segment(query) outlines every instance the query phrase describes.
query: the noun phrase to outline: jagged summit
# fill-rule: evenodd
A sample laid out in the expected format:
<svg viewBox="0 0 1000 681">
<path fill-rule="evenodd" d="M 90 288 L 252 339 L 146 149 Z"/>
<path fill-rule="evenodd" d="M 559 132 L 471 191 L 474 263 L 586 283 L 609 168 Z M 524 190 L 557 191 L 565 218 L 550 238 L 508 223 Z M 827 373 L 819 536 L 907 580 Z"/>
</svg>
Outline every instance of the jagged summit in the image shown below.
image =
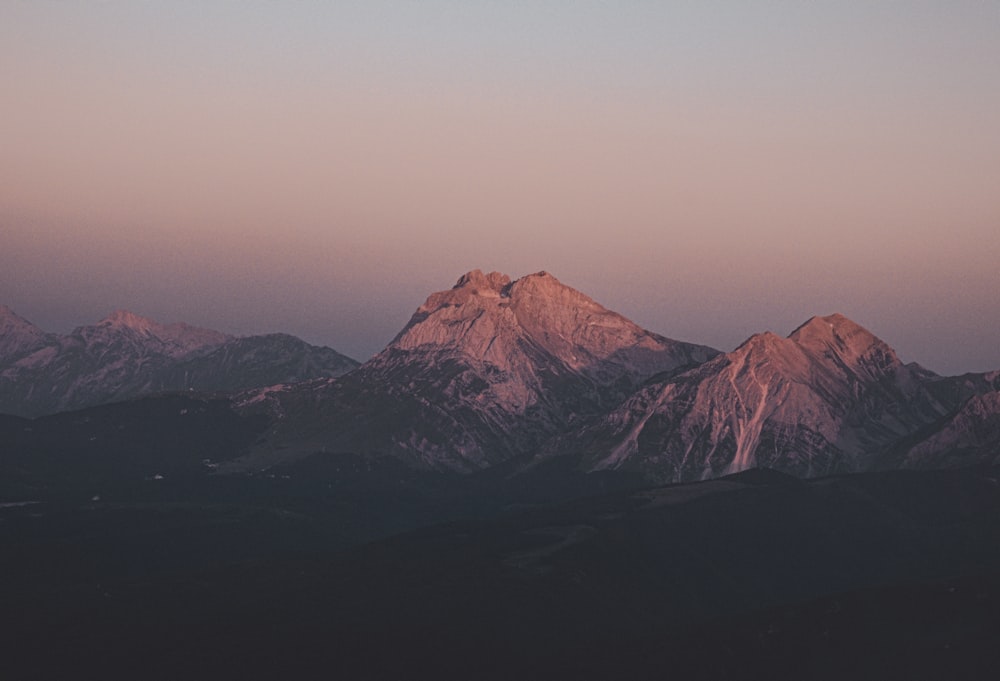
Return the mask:
<svg viewBox="0 0 1000 681">
<path fill-rule="evenodd" d="M 102 326 L 122 328 L 128 328 L 143 332 L 155 332 L 188 330 L 193 331 L 208 331 L 219 336 L 226 336 L 218 332 L 204 329 L 190 325 L 184 322 L 177 322 L 165 324 L 151 318 L 137 314 L 126 309 L 117 309 L 96 323 L 96 326 Z"/>
<path fill-rule="evenodd" d="M 841 314 L 837 313 L 826 316 L 813 316 L 786 337 L 767 331 L 753 335 L 726 356 L 728 362 L 742 364 L 747 360 L 758 366 L 766 365 L 778 368 L 788 378 L 794 377 L 800 380 L 812 380 L 818 368 L 843 370 L 872 377 L 904 367 L 890 346 L 863 327 Z"/>
<path fill-rule="evenodd" d="M 129 335 L 143 339 L 142 343 L 147 344 L 153 342 L 151 348 L 158 352 L 177 358 L 196 352 L 208 350 L 229 341 L 231 337 L 218 331 L 197 327 L 181 322 L 164 324 L 124 309 L 117 309 L 94 325 L 79 327 L 71 334 L 88 342 L 114 342 L 114 339 Z"/>
<path fill-rule="evenodd" d="M 98 322 L 97 325 L 112 326 L 122 326 L 139 330 L 152 328 L 161 326 L 159 323 L 149 318 L 143 317 L 125 309 L 117 309 Z"/>
<path fill-rule="evenodd" d="M 402 336 L 409 327 L 424 320 L 432 313 L 444 307 L 453 307 L 500 298 L 510 298 L 515 288 L 520 292 L 528 288 L 535 292 L 553 292 L 559 289 L 569 289 L 548 273 L 543 271 L 523 277 L 515 281 L 508 275 L 495 271 L 487 274 L 477 268 L 462 275 L 451 289 L 432 293 L 416 311 L 412 319 L 398 336 Z"/>
<path fill-rule="evenodd" d="M 793 336 L 803 330 L 808 328 L 825 326 L 831 329 L 838 329 L 847 331 L 859 329 L 864 330 L 864 328 L 838 311 L 828 315 L 814 315 L 809 318 L 790 333 L 789 337 Z"/>
<path fill-rule="evenodd" d="M 13 309 L 5 305 L 0 305 L 0 330 L 4 330 L 18 328 L 37 328 L 36 326 L 16 313 Z"/>
<path fill-rule="evenodd" d="M 914 383 L 920 375 L 906 369 L 894 350 L 886 343 L 868 330 L 841 314 L 834 314 L 823 317 L 814 317 L 790 334 L 789 339 L 793 341 L 807 353 L 821 361 L 834 360 L 848 371 L 870 379 L 891 375 L 908 383 Z"/>
<path fill-rule="evenodd" d="M 645 330 L 543 271 L 514 280 L 502 273 L 473 270 L 463 275 L 452 289 L 431 294 L 392 343 L 390 349 L 454 352 L 504 368 L 512 368 L 512 359 L 524 354 L 526 348 L 546 353 L 576 370 L 585 372 L 608 360 L 631 366 L 629 373 L 648 374 L 707 359 L 718 352 L 710 348 L 681 344 Z"/>
<path fill-rule="evenodd" d="M 149 332 L 158 335 L 175 335 L 186 332 L 193 333 L 208 334 L 215 338 L 223 339 L 230 338 L 225 334 L 209 329 L 198 327 L 182 322 L 176 322 L 164 324 L 153 319 L 137 314 L 125 309 L 117 309 L 96 323 L 95 326 L 122 328 L 127 328 L 142 332 Z"/>
<path fill-rule="evenodd" d="M 0 324 L 4 328 L 37 328 L 34 324 L 19 315 L 11 308 L 5 305 L 0 304 Z"/>
<path fill-rule="evenodd" d="M 792 338 L 781 336 L 770 331 L 766 331 L 752 336 L 731 352 L 713 361 L 719 365 L 712 371 L 723 371 L 736 377 L 748 371 L 759 377 L 776 375 L 791 379 L 803 381 L 808 380 L 812 367 L 811 353 Z"/>
<path fill-rule="evenodd" d="M 479 268 L 463 274 L 452 289 L 469 288 L 476 290 L 490 290 L 500 293 L 511 281 L 510 277 L 502 273 L 494 271 L 485 275 Z"/>
<path fill-rule="evenodd" d="M 835 348 L 852 351 L 857 354 L 861 354 L 876 346 L 889 348 L 884 342 L 865 328 L 840 313 L 825 316 L 814 316 L 790 334 L 788 338 L 805 347 L 826 348 Z"/>
<path fill-rule="evenodd" d="M 500 291 L 514 281 L 510 276 L 504 273 L 493 271 L 486 273 L 479 269 L 473 269 L 460 277 L 453 288 L 460 288 L 468 286 L 483 288 L 491 288 Z M 525 280 L 534 279 L 547 280 L 557 285 L 562 285 L 554 276 L 546 271 L 542 270 L 538 272 L 526 275 L 520 278 Z"/>
<path fill-rule="evenodd" d="M 0 305 L 0 361 L 8 360 L 34 351 L 46 343 L 49 335 L 27 320 L 20 316 L 9 307 L 5 305 Z"/>
<path fill-rule="evenodd" d="M 783 348 L 788 346 L 789 339 L 780 336 L 770 331 L 764 331 L 752 335 L 745 340 L 733 351 L 734 353 L 745 352 L 751 352 L 772 351 L 776 348 Z"/>
</svg>

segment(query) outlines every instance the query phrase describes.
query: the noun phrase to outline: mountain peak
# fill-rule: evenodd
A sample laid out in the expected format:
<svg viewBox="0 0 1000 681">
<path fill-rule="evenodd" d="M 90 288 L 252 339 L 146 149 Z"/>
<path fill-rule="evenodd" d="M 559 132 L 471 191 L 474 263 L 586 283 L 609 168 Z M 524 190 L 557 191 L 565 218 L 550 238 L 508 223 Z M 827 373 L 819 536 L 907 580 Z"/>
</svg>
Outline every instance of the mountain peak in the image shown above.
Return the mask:
<svg viewBox="0 0 1000 681">
<path fill-rule="evenodd" d="M 864 328 L 841 313 L 835 313 L 825 316 L 815 316 L 811 317 L 789 334 L 789 338 L 801 338 L 816 335 L 828 336 L 832 333 L 837 335 L 844 336 L 854 335 L 858 333 L 873 335 Z"/>
<path fill-rule="evenodd" d="M 481 290 L 492 291 L 498 293 L 511 282 L 510 277 L 505 274 L 495 271 L 485 274 L 480 269 L 474 269 L 461 276 L 453 288 L 453 290 L 462 289 Z"/>
<path fill-rule="evenodd" d="M 98 322 L 97 326 L 104 326 L 120 328 L 128 328 L 139 331 L 148 331 L 162 326 L 155 321 L 141 316 L 124 309 L 117 309 Z"/>
<path fill-rule="evenodd" d="M 486 361 L 510 371 L 512 359 L 527 352 L 546 352 L 571 371 L 595 371 L 611 362 L 631 376 L 648 375 L 696 361 L 700 362 L 718 353 L 714 349 L 680 343 L 650 333 L 618 314 L 606 309 L 584 294 L 562 283 L 549 273 L 542 271 L 513 280 L 506 274 L 473 270 L 460 277 L 452 289 L 431 294 L 391 344 L 395 349 L 410 350 L 417 348 L 461 354 L 474 361 Z"/>
<path fill-rule="evenodd" d="M 736 353 L 740 352 L 765 351 L 770 348 L 779 347 L 785 343 L 785 339 L 771 331 L 764 331 L 752 335 L 740 344 L 733 352 Z"/>
<path fill-rule="evenodd" d="M 11 358 L 16 355 L 20 356 L 37 348 L 45 341 L 47 334 L 30 322 L 20 316 L 10 308 L 5 305 L 0 305 L 0 361 Z"/>
<path fill-rule="evenodd" d="M 0 325 L 6 328 L 38 329 L 35 325 L 18 314 L 8 306 L 0 304 Z"/>
<path fill-rule="evenodd" d="M 124 309 L 117 309 L 91 327 L 81 327 L 73 332 L 88 338 L 106 338 L 109 331 L 114 336 L 126 330 L 143 338 L 142 343 L 152 343 L 148 348 L 176 358 L 197 350 L 201 350 L 220 345 L 228 340 L 229 336 L 217 331 L 196 327 L 180 322 L 166 325 Z"/>
<path fill-rule="evenodd" d="M 29 321 L 20 316 L 13 310 L 5 305 L 0 305 L 0 328 L 7 330 L 22 329 L 22 330 L 33 329 L 37 329 L 37 327 Z"/>
<path fill-rule="evenodd" d="M 876 347 L 892 352 L 885 343 L 865 328 L 840 313 L 824 316 L 814 316 L 790 334 L 788 338 L 806 349 L 820 350 L 835 348 L 838 352 L 859 355 L 865 354 Z"/>
<path fill-rule="evenodd" d="M 19 315 L 12 309 L 5 305 L 0 304 L 0 328 L 8 329 L 20 328 L 24 329 L 31 328 L 37 328 L 30 322 Z"/>
<path fill-rule="evenodd" d="M 581 293 L 562 283 L 552 275 L 544 270 L 513 280 L 510 276 L 496 271 L 485 273 L 477 268 L 462 275 L 451 289 L 432 294 L 418 310 L 418 314 L 426 313 L 444 306 L 458 306 L 467 303 L 471 296 L 491 298 L 498 296 L 505 298 L 515 296 L 519 293 L 533 295 L 570 295 L 593 304 L 591 300 Z"/>
<path fill-rule="evenodd" d="M 628 326 L 630 331 L 615 340 L 616 346 L 633 340 L 644 332 L 617 315 L 606 310 L 583 294 L 561 283 L 551 275 L 543 271 L 513 280 L 508 275 L 497 272 L 484 273 L 477 269 L 462 275 L 451 289 L 431 294 L 417 310 L 407 325 L 392 343 L 404 349 L 419 346 L 453 347 L 479 357 L 490 348 L 494 360 L 504 364 L 501 356 L 514 351 L 515 336 L 524 335 L 533 338 L 533 342 L 559 355 L 569 347 L 555 350 L 551 343 L 574 345 L 583 339 L 569 340 L 581 330 L 581 315 L 605 318 L 600 328 L 610 326 Z"/>
</svg>

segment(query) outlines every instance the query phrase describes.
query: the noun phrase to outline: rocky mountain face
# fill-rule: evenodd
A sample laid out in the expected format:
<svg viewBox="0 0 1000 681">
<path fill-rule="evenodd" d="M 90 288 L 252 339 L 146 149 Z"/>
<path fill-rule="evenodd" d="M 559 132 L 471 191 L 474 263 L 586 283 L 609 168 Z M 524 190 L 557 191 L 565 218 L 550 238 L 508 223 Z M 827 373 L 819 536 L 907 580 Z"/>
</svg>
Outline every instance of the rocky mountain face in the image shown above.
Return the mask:
<svg viewBox="0 0 1000 681">
<path fill-rule="evenodd" d="M 0 305 L 0 364 L 29 354 L 47 345 L 53 341 L 53 337 L 18 315 L 7 306 Z"/>
<path fill-rule="evenodd" d="M 700 480 L 756 467 L 768 467 L 806 477 L 877 468 L 890 446 L 936 423 L 959 408 L 959 390 L 934 390 L 928 384 L 935 381 L 917 367 L 904 365 L 888 345 L 842 315 L 812 318 L 785 339 L 770 333 L 756 334 L 735 350 L 683 374 L 651 382 L 595 424 L 549 444 L 545 455 L 577 455 L 584 467 L 595 470 L 608 469 L 635 470 L 658 481 Z M 937 451 L 929 442 L 924 447 Z"/>
<path fill-rule="evenodd" d="M 1000 461 L 1000 392 L 993 391 L 975 395 L 967 400 L 958 410 L 916 437 L 902 442 L 885 458 L 884 468 L 931 469 L 950 468 L 973 465 L 997 465 Z"/>
<path fill-rule="evenodd" d="M 544 272 L 513 280 L 500 273 L 485 274 L 477 270 L 462 276 L 452 289 L 432 294 L 388 347 L 358 370 L 341 379 L 246 396 L 246 407 L 263 403 L 281 417 L 268 442 L 246 463 L 251 466 L 273 461 L 275 456 L 298 456 L 317 451 L 389 454 L 421 467 L 462 471 L 478 470 L 533 451 L 549 437 L 612 408 L 650 377 L 695 366 L 719 353 L 711 348 L 671 340 L 643 329 Z"/>
<path fill-rule="evenodd" d="M 66 336 L 44 333 L 6 308 L 0 311 L 0 413 L 32 417 L 167 391 L 188 390 L 213 391 L 242 390 L 278 382 L 341 375 L 358 364 L 328 348 L 318 348 L 288 336 L 280 335 L 238 338 L 181 323 L 164 325 L 125 311 L 117 311 L 94 325 L 79 327 Z"/>
<path fill-rule="evenodd" d="M 924 377 L 924 383 L 930 392 L 942 402 L 951 406 L 960 406 L 972 397 L 1000 390 L 1000 370 L 982 373 L 969 373 L 957 376 L 944 377 L 929 373 Z"/>
</svg>

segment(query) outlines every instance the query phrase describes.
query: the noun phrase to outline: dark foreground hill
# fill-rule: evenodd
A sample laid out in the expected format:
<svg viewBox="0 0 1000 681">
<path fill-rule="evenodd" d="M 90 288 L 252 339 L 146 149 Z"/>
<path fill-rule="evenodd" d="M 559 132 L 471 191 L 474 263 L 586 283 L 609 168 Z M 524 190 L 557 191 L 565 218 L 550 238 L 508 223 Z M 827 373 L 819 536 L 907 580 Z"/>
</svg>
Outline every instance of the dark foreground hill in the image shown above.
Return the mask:
<svg viewBox="0 0 1000 681">
<path fill-rule="evenodd" d="M 1000 497 L 996 470 L 885 472 L 803 481 L 762 469 L 710 482 L 616 493 L 431 527 L 333 551 L 323 517 L 273 498 L 270 505 L 241 503 L 235 494 L 214 503 L 41 504 L 0 509 L 3 573 L 0 602 L 5 614 L 0 672 L 6 678 L 339 678 L 542 679 L 672 678 L 785 679 L 991 679 L 1000 654 Z"/>
</svg>

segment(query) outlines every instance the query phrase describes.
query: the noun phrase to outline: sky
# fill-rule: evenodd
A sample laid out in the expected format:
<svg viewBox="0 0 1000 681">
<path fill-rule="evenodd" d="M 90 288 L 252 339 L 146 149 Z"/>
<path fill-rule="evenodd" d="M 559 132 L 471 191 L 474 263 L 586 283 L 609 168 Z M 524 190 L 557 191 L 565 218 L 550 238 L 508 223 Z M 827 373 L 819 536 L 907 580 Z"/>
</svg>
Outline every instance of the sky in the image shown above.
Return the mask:
<svg viewBox="0 0 1000 681">
<path fill-rule="evenodd" d="M 425 298 L 474 268 L 520 276 L 543 269 L 652 331 L 728 351 L 760 330 L 786 334 L 812 315 L 842 312 L 891 344 L 901 357 L 945 374 L 1000 369 L 1000 0 L 898 1 L 376 0 L 360 2 L 4 0 L 0 7 L 0 301 L 43 328 L 63 333 L 122 307 L 164 322 L 183 321 L 238 334 L 285 331 L 363 359 L 383 348 Z"/>
</svg>

